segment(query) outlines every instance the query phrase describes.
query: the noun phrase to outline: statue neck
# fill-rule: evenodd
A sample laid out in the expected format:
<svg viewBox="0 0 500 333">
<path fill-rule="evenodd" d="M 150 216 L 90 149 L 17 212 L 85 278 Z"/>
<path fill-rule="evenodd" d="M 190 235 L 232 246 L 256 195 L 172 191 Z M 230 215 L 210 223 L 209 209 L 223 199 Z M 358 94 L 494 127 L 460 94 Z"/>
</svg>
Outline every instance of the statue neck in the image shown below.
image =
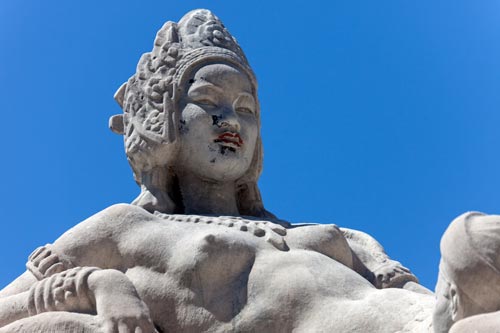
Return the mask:
<svg viewBox="0 0 500 333">
<path fill-rule="evenodd" d="M 182 196 L 185 214 L 197 214 L 201 215 L 205 214 L 238 216 L 239 212 L 236 201 L 235 183 L 233 181 L 224 183 L 205 180 L 191 174 L 184 174 L 179 176 L 179 186 Z"/>
</svg>

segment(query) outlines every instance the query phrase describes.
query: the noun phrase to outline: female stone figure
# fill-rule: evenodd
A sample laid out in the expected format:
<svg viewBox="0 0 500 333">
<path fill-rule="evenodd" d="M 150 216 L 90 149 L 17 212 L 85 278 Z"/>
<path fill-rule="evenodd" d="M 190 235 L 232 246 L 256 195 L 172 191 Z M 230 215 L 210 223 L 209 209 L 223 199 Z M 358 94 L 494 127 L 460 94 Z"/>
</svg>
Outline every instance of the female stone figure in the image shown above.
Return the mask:
<svg viewBox="0 0 500 333">
<path fill-rule="evenodd" d="M 388 258 L 379 244 L 367 234 L 330 225 L 313 225 L 295 226 L 277 219 L 264 209 L 257 184 L 262 167 L 262 150 L 260 138 L 260 119 L 256 80 L 241 49 L 219 20 L 207 10 L 197 10 L 187 14 L 177 23 L 167 22 L 158 33 L 152 51 L 141 58 L 135 75 L 119 89 L 115 97 L 125 113 L 110 120 L 111 130 L 124 135 L 126 153 L 142 192 L 132 205 L 115 205 L 89 218 L 68 231 L 52 244 L 37 249 L 29 258 L 26 272 L 0 293 L 0 332 L 54 331 L 59 332 L 190 332 L 211 331 L 266 332 L 315 331 L 364 332 L 429 331 L 433 299 L 406 268 Z"/>
</svg>

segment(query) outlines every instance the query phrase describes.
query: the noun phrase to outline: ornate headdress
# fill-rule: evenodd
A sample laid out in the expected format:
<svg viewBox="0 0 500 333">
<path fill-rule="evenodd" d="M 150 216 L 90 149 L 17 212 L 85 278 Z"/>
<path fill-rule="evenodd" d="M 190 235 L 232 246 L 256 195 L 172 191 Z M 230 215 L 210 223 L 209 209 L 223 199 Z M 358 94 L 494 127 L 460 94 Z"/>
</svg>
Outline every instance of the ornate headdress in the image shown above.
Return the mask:
<svg viewBox="0 0 500 333">
<path fill-rule="evenodd" d="M 258 100 L 256 94 L 257 85 L 255 76 L 235 38 L 230 34 L 219 19 L 208 10 L 200 9 L 189 12 L 177 23 L 169 21 L 158 31 L 152 52 L 143 54 L 138 64 L 136 73 L 117 90 L 115 97 L 125 114 L 111 117 L 109 126 L 114 132 L 125 135 L 125 149 L 137 183 L 141 185 L 141 195 L 133 202 L 151 211 L 157 210 L 164 213 L 179 212 L 181 208 L 175 203 L 177 195 L 171 185 L 175 182 L 172 167 L 174 166 L 178 148 L 178 126 L 180 117 L 179 98 L 187 85 L 186 81 L 194 71 L 204 65 L 212 63 L 227 63 L 246 73 L 252 84 L 254 98 Z M 241 215 L 266 216 L 272 215 L 264 210 L 256 183 L 262 168 L 262 147 L 259 134 L 251 167 L 245 175 L 237 181 L 238 203 Z M 260 111 L 257 104 L 256 115 L 260 126 Z"/>
</svg>

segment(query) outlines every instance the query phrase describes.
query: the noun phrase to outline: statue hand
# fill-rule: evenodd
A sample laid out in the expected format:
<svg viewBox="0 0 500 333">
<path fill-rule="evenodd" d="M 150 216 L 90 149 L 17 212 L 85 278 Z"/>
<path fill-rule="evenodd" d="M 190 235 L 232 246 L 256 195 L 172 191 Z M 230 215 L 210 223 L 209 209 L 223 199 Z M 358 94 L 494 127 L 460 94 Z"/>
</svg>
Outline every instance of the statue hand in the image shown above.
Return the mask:
<svg viewBox="0 0 500 333">
<path fill-rule="evenodd" d="M 94 292 L 97 314 L 101 319 L 105 333 L 135 333 L 139 332 L 144 333 L 151 333 L 156 332 L 147 306 L 140 298 L 131 282 L 126 275 L 116 270 L 101 270 L 93 273 L 89 278 L 89 288 Z"/>
<path fill-rule="evenodd" d="M 418 283 L 418 279 L 414 276 L 408 268 L 402 266 L 400 262 L 392 260 L 388 260 L 372 272 L 375 274 L 375 287 L 380 289 L 385 288 L 400 288 L 407 282 L 412 281 Z"/>
<path fill-rule="evenodd" d="M 72 267 L 70 263 L 62 261 L 58 255 L 52 251 L 51 245 L 47 243 L 47 245 L 39 247 L 34 251 L 30 255 L 27 262 L 26 266 L 29 271 L 39 280 L 43 280 L 45 278 L 61 272 L 66 270 Z"/>
<path fill-rule="evenodd" d="M 94 267 L 77 267 L 53 275 L 38 282 L 31 287 L 29 291 L 28 302 L 28 311 L 31 316 L 45 312 L 56 311 L 83 312 L 88 312 L 94 310 L 93 301 L 93 297 L 87 287 L 87 277 L 98 269 Z"/>
<path fill-rule="evenodd" d="M 134 310 L 128 309 L 128 311 L 117 311 L 117 313 L 108 313 L 104 319 L 104 332 L 109 333 L 116 333 L 114 332 L 123 333 L 150 333 L 157 332 L 154 327 L 150 318 L 149 313 L 146 307 L 145 312 L 137 309 Z"/>
</svg>

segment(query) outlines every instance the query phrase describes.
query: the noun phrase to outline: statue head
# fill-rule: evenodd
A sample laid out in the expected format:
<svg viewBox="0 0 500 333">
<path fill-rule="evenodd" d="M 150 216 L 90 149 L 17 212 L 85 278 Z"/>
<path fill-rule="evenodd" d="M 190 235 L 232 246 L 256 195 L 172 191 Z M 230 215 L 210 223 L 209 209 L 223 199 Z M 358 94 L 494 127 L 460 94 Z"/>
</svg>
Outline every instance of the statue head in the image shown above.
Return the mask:
<svg viewBox="0 0 500 333">
<path fill-rule="evenodd" d="M 500 215 L 487 215 L 476 212 L 468 212 L 456 218 L 450 225 L 442 237 L 440 247 L 442 256 L 440 263 L 438 281 L 436 287 L 436 293 L 437 301 L 433 317 L 434 328 L 435 332 L 447 332 L 453 324 L 461 319 L 476 315 L 500 310 Z"/>
<path fill-rule="evenodd" d="M 140 60 L 135 74 L 117 90 L 115 98 L 124 111 L 123 115 L 112 116 L 109 127 L 115 132 L 124 135 L 125 150 L 136 181 L 141 187 L 141 194 L 133 203 L 141 206 L 150 211 L 159 211 L 165 213 L 183 213 L 182 199 L 177 185 L 183 172 L 199 173 L 200 177 L 215 181 L 234 181 L 235 193 L 240 215 L 261 216 L 273 216 L 264 209 L 257 182 L 262 170 L 262 145 L 260 135 L 260 110 L 257 95 L 257 85 L 255 76 L 238 44 L 217 17 L 207 10 L 195 10 L 185 15 L 178 23 L 168 22 L 158 31 L 152 51 L 143 55 Z"/>
</svg>

